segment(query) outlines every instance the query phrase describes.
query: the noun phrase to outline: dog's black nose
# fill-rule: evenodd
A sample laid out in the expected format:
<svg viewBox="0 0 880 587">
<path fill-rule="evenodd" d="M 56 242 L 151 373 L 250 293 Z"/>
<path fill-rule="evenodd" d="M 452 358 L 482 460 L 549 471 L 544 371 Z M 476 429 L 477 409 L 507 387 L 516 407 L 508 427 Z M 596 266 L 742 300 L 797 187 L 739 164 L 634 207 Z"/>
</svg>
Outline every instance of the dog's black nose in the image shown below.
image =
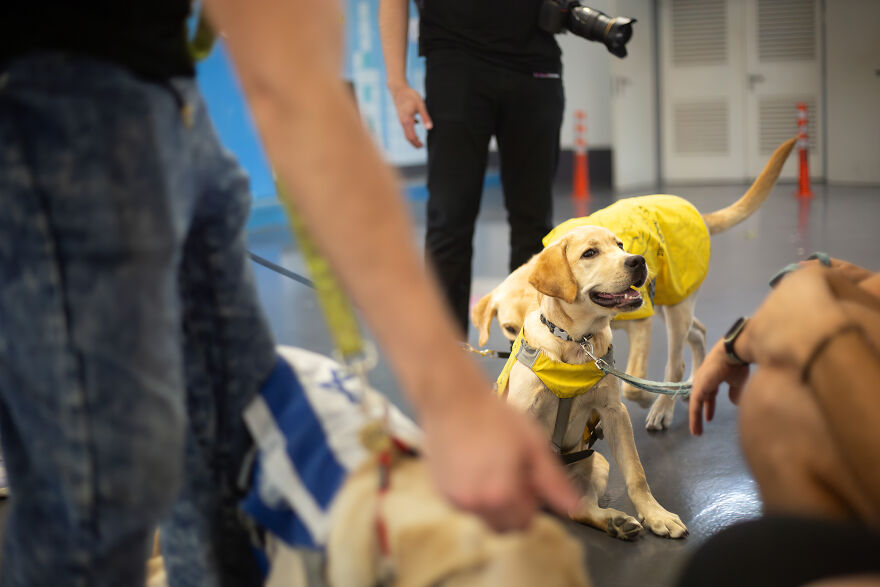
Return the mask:
<svg viewBox="0 0 880 587">
<path fill-rule="evenodd" d="M 631 269 L 635 269 L 646 266 L 645 258 L 640 255 L 632 255 L 627 258 L 625 262 L 625 266 Z"/>
</svg>

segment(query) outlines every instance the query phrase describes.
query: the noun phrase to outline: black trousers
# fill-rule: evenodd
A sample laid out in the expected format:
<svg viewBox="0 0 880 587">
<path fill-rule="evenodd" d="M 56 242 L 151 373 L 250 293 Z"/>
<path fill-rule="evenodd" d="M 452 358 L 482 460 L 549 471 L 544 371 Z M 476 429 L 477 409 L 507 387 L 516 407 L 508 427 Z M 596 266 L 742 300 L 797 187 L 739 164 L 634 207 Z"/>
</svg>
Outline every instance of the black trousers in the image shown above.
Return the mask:
<svg viewBox="0 0 880 587">
<path fill-rule="evenodd" d="M 459 50 L 433 51 L 426 59 L 426 106 L 435 126 L 428 133 L 428 187 L 426 256 L 436 273 L 453 314 L 466 338 L 471 278 L 474 228 L 480 205 L 490 139 L 494 135 L 498 143 L 504 199 L 510 231 L 510 252 L 509 267 L 512 271 L 542 249 L 541 239 L 552 229 L 552 185 L 558 161 L 560 129 L 564 106 L 564 95 L 561 78 L 538 76 L 487 63 Z"/>
<path fill-rule="evenodd" d="M 709 538 L 695 553 L 678 582 L 678 587 L 794 587 L 818 580 L 862 574 L 880 574 L 880 532 L 857 523 L 793 517 L 766 516 L 759 519 L 734 525 Z"/>
</svg>

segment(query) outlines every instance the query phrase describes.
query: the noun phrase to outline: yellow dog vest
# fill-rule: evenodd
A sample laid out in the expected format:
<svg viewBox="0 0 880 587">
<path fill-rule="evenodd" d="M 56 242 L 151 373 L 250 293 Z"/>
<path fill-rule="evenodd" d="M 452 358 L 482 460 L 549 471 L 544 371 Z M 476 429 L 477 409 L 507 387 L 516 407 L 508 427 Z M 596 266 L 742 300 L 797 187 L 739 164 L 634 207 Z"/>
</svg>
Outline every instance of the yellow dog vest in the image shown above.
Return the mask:
<svg viewBox="0 0 880 587">
<path fill-rule="evenodd" d="M 614 319 L 638 319 L 653 315 L 653 305 L 672 305 L 680 302 L 699 288 L 707 273 L 711 253 L 709 232 L 699 211 L 683 198 L 671 195 L 650 195 L 623 199 L 588 216 L 567 220 L 552 230 L 543 240 L 545 247 L 574 228 L 591 225 L 607 228 L 620 238 L 627 253 L 643 255 L 649 271 L 649 280 L 640 290 L 645 304 L 636 311 L 618 314 Z M 655 291 L 650 291 L 652 283 Z"/>
<path fill-rule="evenodd" d="M 498 394 L 503 394 L 506 389 L 513 364 L 518 361 L 531 369 L 539 378 L 545 386 L 559 398 L 571 398 L 581 395 L 593 387 L 604 377 L 604 373 L 592 362 L 584 364 L 570 364 L 553 360 L 542 351 L 528 344 L 521 331 L 514 343 L 510 356 L 496 383 Z M 603 359 L 612 364 L 611 349 Z"/>
</svg>

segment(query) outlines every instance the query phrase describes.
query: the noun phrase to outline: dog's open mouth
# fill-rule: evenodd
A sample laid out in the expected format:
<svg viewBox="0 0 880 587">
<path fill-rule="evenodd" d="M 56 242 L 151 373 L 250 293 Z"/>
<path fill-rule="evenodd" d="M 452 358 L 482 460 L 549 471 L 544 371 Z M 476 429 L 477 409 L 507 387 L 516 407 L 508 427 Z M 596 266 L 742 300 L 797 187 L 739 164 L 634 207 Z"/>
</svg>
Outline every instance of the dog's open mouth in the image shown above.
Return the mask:
<svg viewBox="0 0 880 587">
<path fill-rule="evenodd" d="M 615 293 L 592 291 L 589 294 L 590 299 L 598 305 L 608 308 L 617 308 L 623 310 L 632 310 L 641 306 L 642 302 L 642 298 L 639 291 L 630 287 L 621 292 Z"/>
</svg>

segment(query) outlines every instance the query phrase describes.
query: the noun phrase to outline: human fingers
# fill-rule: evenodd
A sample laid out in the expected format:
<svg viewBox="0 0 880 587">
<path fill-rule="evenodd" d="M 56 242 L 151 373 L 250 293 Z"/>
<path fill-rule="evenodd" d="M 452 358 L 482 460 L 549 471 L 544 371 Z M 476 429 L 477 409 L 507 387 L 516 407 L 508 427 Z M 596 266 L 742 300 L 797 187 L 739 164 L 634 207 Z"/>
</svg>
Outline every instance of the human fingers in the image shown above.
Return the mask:
<svg viewBox="0 0 880 587">
<path fill-rule="evenodd" d="M 693 392 L 688 402 L 689 422 L 689 427 L 691 435 L 698 436 L 702 434 L 702 419 L 703 399 L 701 395 L 694 393 Z"/>
<path fill-rule="evenodd" d="M 576 508 L 579 497 L 574 487 L 568 478 L 561 464 L 550 452 L 544 443 L 533 448 L 532 462 L 530 466 L 526 468 L 526 472 L 530 477 L 529 482 L 535 489 L 536 497 L 553 511 L 563 517 L 567 517 Z"/>
<path fill-rule="evenodd" d="M 414 114 L 410 113 L 406 117 L 401 119 L 401 124 L 403 128 L 405 137 L 410 144 L 417 148 L 421 148 L 423 146 L 415 130 L 415 126 L 416 120 Z"/>
<path fill-rule="evenodd" d="M 418 105 L 418 109 L 419 115 L 424 125 L 426 130 L 431 130 L 433 127 L 433 123 L 432 119 L 428 113 L 424 100 L 419 97 Z"/>
<path fill-rule="evenodd" d="M 473 512 L 485 520 L 487 524 L 495 530 L 501 532 L 520 530 L 528 527 L 538 508 L 539 502 L 533 490 L 522 476 L 517 479 L 506 479 L 501 475 L 494 475 L 492 484 L 482 488 L 482 493 L 476 504 L 471 508 Z"/>
</svg>

